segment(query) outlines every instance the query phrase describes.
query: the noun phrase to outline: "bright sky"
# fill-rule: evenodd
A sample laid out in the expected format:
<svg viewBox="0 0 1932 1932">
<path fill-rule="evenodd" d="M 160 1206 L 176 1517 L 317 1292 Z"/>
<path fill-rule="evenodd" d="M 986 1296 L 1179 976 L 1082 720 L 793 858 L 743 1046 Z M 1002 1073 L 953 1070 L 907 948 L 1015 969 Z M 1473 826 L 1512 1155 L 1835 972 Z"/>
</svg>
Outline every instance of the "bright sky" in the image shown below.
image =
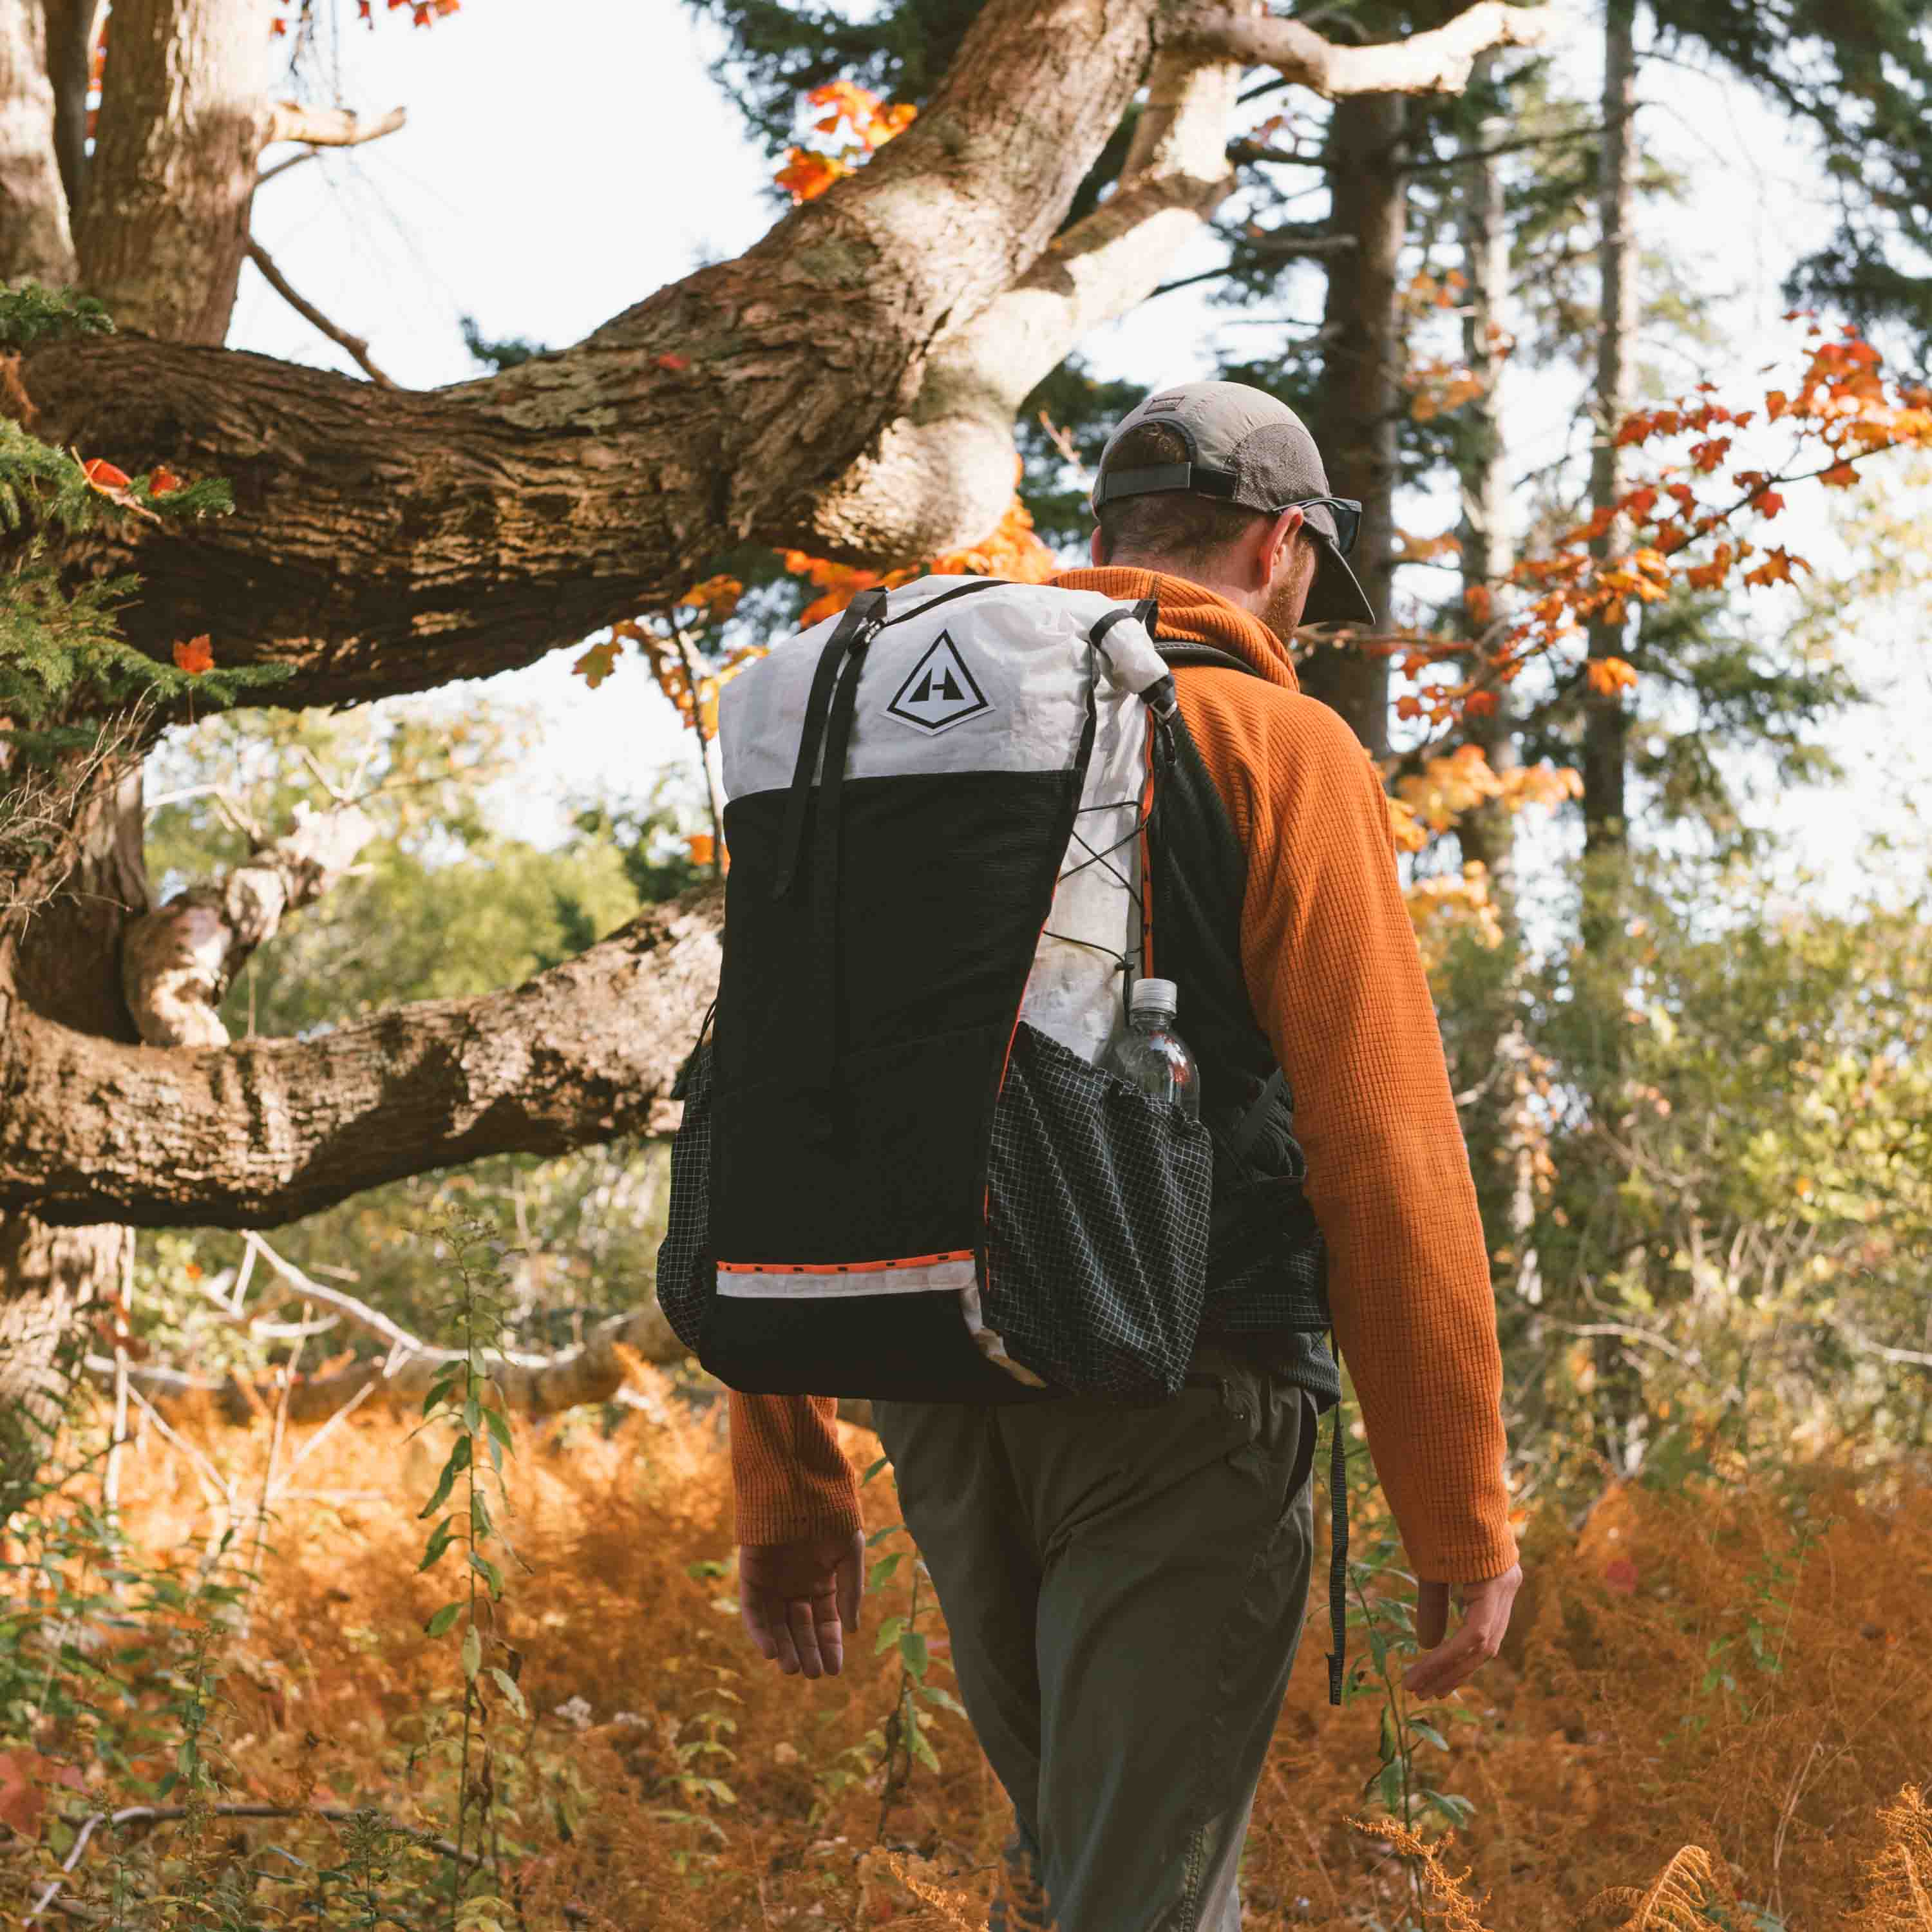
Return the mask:
<svg viewBox="0 0 1932 1932">
<path fill-rule="evenodd" d="M 408 127 L 370 146 L 305 161 L 260 191 L 254 232 L 292 284 L 343 326 L 368 338 L 378 365 L 406 386 L 434 386 L 476 374 L 460 342 L 459 317 L 473 314 L 488 338 L 526 337 L 561 346 L 703 261 L 740 252 L 775 219 L 766 160 L 743 138 L 736 112 L 705 72 L 720 39 L 676 5 L 604 0 L 467 0 L 460 14 L 419 32 L 392 14 L 370 33 L 345 23 L 336 54 L 340 99 L 369 114 L 406 105 Z M 1748 371 L 1777 338 L 1780 277 L 1824 225 L 1823 184 L 1792 133 L 1738 88 L 1656 62 L 1643 70 L 1644 134 L 1694 183 L 1690 206 L 1664 219 L 1700 286 L 1722 295 L 1724 352 Z M 567 650 L 522 671 L 451 692 L 447 702 L 474 702 L 477 692 L 535 706 L 544 721 L 542 752 L 518 782 L 517 821 L 532 837 L 562 831 L 554 803 L 568 793 L 640 796 L 669 760 L 688 771 L 691 746 L 635 662 L 594 693 L 570 676 Z M 1886 700 L 1830 733 L 1855 782 L 1846 792 L 1785 800 L 1776 812 L 1810 858 L 1848 883 L 1847 859 L 1862 832 L 1898 821 L 1932 734 L 1932 660 L 1922 655 L 1916 610 L 1899 602 L 1858 612 L 1854 658 Z M 1254 340 L 1257 326 L 1208 308 L 1189 292 L 1151 304 L 1084 345 L 1102 370 L 1158 382 L 1201 372 L 1218 337 Z M 232 345 L 352 373 L 354 366 L 244 266 Z M 1512 412 L 1521 472 L 1549 462 L 1572 436 L 1573 378 L 1518 376 Z M 1567 59 L 1578 88 L 1594 89 L 1597 30 L 1581 10 Z M 1829 543 L 1816 517 L 1794 501 L 1787 540 L 1802 550 Z M 1404 519 L 1420 531 L 1453 520 L 1453 506 L 1404 505 Z M 1688 383 L 1702 371 L 1666 367 L 1666 381 Z"/>
</svg>

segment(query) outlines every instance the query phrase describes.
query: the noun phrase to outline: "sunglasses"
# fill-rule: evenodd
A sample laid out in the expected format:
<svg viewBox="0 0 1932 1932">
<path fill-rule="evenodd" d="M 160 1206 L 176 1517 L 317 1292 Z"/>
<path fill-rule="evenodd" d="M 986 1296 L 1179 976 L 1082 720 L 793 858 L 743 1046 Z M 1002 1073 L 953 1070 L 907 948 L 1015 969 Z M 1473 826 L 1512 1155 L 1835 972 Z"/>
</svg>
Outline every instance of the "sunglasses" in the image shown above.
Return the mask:
<svg viewBox="0 0 1932 1932">
<path fill-rule="evenodd" d="M 1294 500 L 1275 506 L 1274 514 L 1289 508 L 1309 508 L 1324 506 L 1331 509 L 1336 526 L 1335 545 L 1338 554 L 1346 558 L 1352 550 L 1359 531 L 1362 513 L 1361 501 L 1329 496 L 1317 496 Z"/>
</svg>

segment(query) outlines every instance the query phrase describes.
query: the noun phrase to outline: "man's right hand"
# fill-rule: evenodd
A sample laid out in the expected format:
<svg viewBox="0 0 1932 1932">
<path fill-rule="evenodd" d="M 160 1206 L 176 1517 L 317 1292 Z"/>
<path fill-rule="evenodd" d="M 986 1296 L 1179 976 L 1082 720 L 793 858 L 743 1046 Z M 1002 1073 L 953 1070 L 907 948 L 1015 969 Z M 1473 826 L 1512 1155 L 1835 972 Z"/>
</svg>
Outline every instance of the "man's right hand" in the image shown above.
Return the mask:
<svg viewBox="0 0 1932 1932">
<path fill-rule="evenodd" d="M 1425 1653 L 1405 1672 L 1404 1684 L 1412 1695 L 1428 1700 L 1444 1697 L 1468 1679 L 1483 1664 L 1497 1654 L 1508 1626 L 1514 1600 L 1523 1580 L 1520 1563 L 1496 1578 L 1454 1586 L 1465 1616 L 1454 1638 L 1444 1643 L 1451 1585 L 1422 1580 L 1418 1584 L 1417 1637 Z"/>
</svg>

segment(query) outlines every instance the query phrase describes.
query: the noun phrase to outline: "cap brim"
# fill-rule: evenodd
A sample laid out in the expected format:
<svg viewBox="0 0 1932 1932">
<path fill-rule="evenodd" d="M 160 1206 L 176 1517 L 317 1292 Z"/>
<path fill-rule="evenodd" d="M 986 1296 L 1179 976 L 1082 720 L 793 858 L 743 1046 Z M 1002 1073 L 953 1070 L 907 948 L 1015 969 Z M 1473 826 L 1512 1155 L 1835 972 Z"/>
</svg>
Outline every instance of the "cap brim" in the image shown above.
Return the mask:
<svg viewBox="0 0 1932 1932">
<path fill-rule="evenodd" d="M 1306 524 L 1318 546 L 1318 567 L 1301 616 L 1304 624 L 1365 624 L 1372 626 L 1378 622 L 1373 605 L 1346 561 L 1327 535 Z"/>
</svg>

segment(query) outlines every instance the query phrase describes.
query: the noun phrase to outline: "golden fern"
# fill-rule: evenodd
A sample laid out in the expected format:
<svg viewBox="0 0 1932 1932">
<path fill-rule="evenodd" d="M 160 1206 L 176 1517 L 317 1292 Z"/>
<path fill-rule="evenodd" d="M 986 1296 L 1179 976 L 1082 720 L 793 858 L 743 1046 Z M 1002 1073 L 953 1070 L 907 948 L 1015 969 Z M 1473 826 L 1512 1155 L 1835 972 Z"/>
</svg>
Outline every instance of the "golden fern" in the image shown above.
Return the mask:
<svg viewBox="0 0 1932 1932">
<path fill-rule="evenodd" d="M 1390 1819 L 1372 1824 L 1352 1818 L 1348 1822 L 1352 1829 L 1388 1840 L 1400 1854 L 1414 1861 L 1442 1915 L 1444 1932 L 1490 1932 L 1478 1916 L 1478 1908 L 1465 1888 L 1470 1868 L 1458 1876 L 1448 1872 L 1441 1862 L 1441 1850 L 1449 1841 L 1448 1835 L 1432 1844 L 1411 1828 Z"/>
<path fill-rule="evenodd" d="M 1901 1790 L 1895 1802 L 1880 1811 L 1880 1820 L 1886 1834 L 1886 1845 L 1867 1871 L 1871 1894 L 1862 1910 L 1846 1923 L 1846 1932 L 1932 1932 L 1932 1811 L 1916 1786 L 1908 1785 Z"/>
<path fill-rule="evenodd" d="M 1682 1846 L 1649 1888 L 1614 1887 L 1598 1893 L 1586 1907 L 1586 1917 L 1616 1910 L 1625 1914 L 1618 1932 L 1718 1932 L 1720 1922 L 1713 1917 L 1711 1907 L 1729 1898 L 1730 1887 L 1708 1853 L 1696 1845 Z"/>
</svg>

